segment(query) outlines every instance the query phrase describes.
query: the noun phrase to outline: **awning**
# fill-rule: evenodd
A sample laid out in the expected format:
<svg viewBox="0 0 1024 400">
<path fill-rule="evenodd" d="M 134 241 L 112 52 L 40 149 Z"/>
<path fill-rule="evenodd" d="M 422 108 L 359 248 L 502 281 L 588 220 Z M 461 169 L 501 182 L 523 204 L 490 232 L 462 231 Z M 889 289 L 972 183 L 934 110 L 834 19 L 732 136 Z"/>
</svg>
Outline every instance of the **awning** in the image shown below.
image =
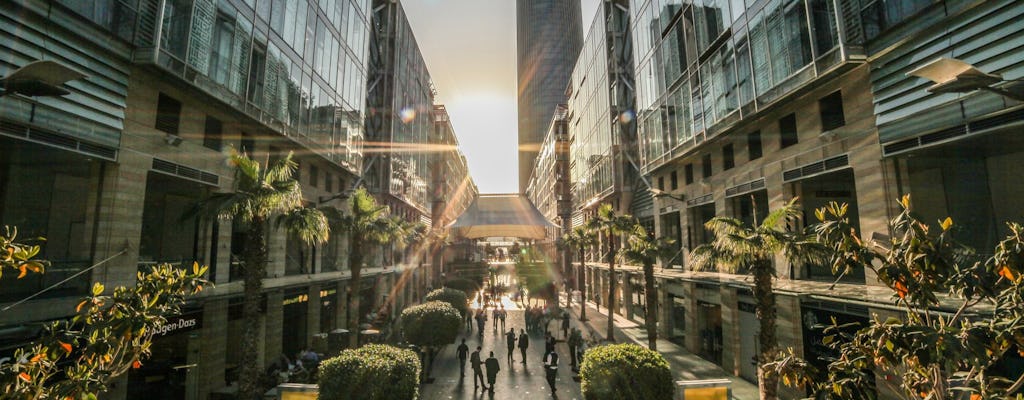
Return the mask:
<svg viewBox="0 0 1024 400">
<path fill-rule="evenodd" d="M 490 237 L 514 237 L 528 239 L 545 239 L 547 228 L 559 228 L 541 214 L 527 198 L 517 194 L 480 194 L 469 207 L 452 223 L 446 226 L 455 230 L 457 235 L 471 239 Z"/>
</svg>

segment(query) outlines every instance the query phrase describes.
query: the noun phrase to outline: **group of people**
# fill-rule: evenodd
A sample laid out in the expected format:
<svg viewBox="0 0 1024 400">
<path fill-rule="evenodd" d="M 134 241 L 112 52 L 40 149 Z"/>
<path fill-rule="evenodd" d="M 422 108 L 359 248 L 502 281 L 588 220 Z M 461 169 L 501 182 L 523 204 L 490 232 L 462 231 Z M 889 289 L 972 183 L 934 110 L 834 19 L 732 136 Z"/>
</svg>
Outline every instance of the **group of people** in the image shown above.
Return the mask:
<svg viewBox="0 0 1024 400">
<path fill-rule="evenodd" d="M 503 305 L 498 308 L 493 308 L 491 312 L 491 317 L 493 321 L 493 326 L 495 330 L 497 330 L 500 322 L 501 329 L 504 330 L 505 326 L 505 321 L 507 316 L 507 312 Z M 480 309 L 475 312 L 472 318 L 476 321 L 478 333 L 478 336 L 483 336 L 484 331 L 488 317 L 485 309 Z M 471 330 L 471 323 L 468 315 L 467 314 L 466 327 L 467 332 Z"/>
<path fill-rule="evenodd" d="M 489 357 L 482 360 L 482 346 L 477 346 L 475 351 L 470 354 L 466 339 L 462 339 L 461 343 L 455 351 L 460 363 L 460 376 L 464 378 L 467 356 L 473 371 L 474 379 L 474 392 L 479 389 L 486 390 L 493 394 L 498 373 L 501 369 L 499 361 L 495 357 L 494 351 L 489 351 Z M 543 361 L 546 379 L 553 395 L 557 390 L 555 383 L 557 373 L 559 356 L 555 350 L 555 340 L 553 336 L 546 334 L 545 347 L 545 355 Z M 510 328 L 506 334 L 507 350 L 507 363 L 511 366 L 514 361 L 514 350 L 517 344 L 521 354 L 521 364 L 527 364 L 527 350 L 529 346 L 529 335 L 523 329 L 517 337 L 514 328 Z"/>
<path fill-rule="evenodd" d="M 267 368 L 264 380 L 274 386 L 281 383 L 290 382 L 305 382 L 312 381 L 315 376 L 321 360 L 320 355 L 309 348 L 305 348 L 296 355 L 293 360 L 283 353 Z"/>
</svg>

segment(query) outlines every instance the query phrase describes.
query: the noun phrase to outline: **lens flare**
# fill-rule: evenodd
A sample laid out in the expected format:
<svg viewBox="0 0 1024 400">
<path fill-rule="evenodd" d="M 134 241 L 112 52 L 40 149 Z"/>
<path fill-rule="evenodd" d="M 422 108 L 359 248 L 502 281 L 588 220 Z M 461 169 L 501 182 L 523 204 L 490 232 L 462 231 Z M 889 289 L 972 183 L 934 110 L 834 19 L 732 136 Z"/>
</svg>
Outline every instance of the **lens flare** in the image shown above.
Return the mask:
<svg viewBox="0 0 1024 400">
<path fill-rule="evenodd" d="M 403 107 L 399 112 L 399 116 L 402 122 L 406 124 L 410 123 L 415 119 L 417 114 L 415 109 L 411 107 Z"/>
<path fill-rule="evenodd" d="M 620 123 L 627 124 L 631 122 L 635 119 L 635 113 L 631 110 L 626 110 L 620 114 L 619 119 Z"/>
</svg>

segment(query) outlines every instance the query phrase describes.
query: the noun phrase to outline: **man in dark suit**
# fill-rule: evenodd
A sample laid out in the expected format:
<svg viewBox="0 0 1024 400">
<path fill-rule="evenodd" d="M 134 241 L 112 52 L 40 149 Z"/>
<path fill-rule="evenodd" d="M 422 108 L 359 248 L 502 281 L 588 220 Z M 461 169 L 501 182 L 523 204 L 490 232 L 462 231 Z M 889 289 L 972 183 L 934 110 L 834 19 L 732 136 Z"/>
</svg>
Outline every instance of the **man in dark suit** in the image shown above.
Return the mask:
<svg viewBox="0 0 1024 400">
<path fill-rule="evenodd" d="M 497 375 L 500 370 L 500 366 L 498 360 L 494 356 L 493 350 L 491 351 L 488 358 L 485 362 L 490 394 L 493 394 Z"/>
<path fill-rule="evenodd" d="M 485 390 L 487 388 L 486 383 L 484 379 L 483 372 L 483 362 L 481 361 L 480 354 L 481 348 L 482 347 L 478 346 L 475 351 L 471 354 L 470 361 L 472 367 L 474 371 L 474 390 L 476 390 L 479 385 L 483 385 Z M 478 378 L 480 383 L 478 386 Z"/>
</svg>

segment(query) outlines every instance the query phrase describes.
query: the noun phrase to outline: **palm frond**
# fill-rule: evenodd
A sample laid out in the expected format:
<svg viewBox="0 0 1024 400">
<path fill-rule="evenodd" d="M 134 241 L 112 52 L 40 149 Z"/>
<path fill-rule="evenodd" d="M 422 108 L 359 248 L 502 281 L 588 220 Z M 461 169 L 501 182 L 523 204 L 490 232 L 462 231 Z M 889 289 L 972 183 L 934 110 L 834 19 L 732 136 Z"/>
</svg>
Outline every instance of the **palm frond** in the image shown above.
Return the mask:
<svg viewBox="0 0 1024 400">
<path fill-rule="evenodd" d="M 784 206 L 769 212 L 767 216 L 762 221 L 760 225 L 760 229 L 778 229 L 778 225 L 783 221 L 793 218 L 797 218 L 801 215 L 799 206 L 797 204 L 798 198 L 793 198 Z"/>
<path fill-rule="evenodd" d="M 295 235 L 304 242 L 311 245 L 324 243 L 328 241 L 330 232 L 329 224 L 327 218 L 320 210 L 309 207 L 297 207 L 289 210 L 276 218 L 276 227 L 283 227 L 290 233 Z"/>
<path fill-rule="evenodd" d="M 298 168 L 298 164 L 292 159 L 294 153 L 290 152 L 284 157 L 277 160 L 267 168 L 263 179 L 264 183 L 272 183 L 290 181 L 294 181 L 294 171 Z"/>
</svg>

